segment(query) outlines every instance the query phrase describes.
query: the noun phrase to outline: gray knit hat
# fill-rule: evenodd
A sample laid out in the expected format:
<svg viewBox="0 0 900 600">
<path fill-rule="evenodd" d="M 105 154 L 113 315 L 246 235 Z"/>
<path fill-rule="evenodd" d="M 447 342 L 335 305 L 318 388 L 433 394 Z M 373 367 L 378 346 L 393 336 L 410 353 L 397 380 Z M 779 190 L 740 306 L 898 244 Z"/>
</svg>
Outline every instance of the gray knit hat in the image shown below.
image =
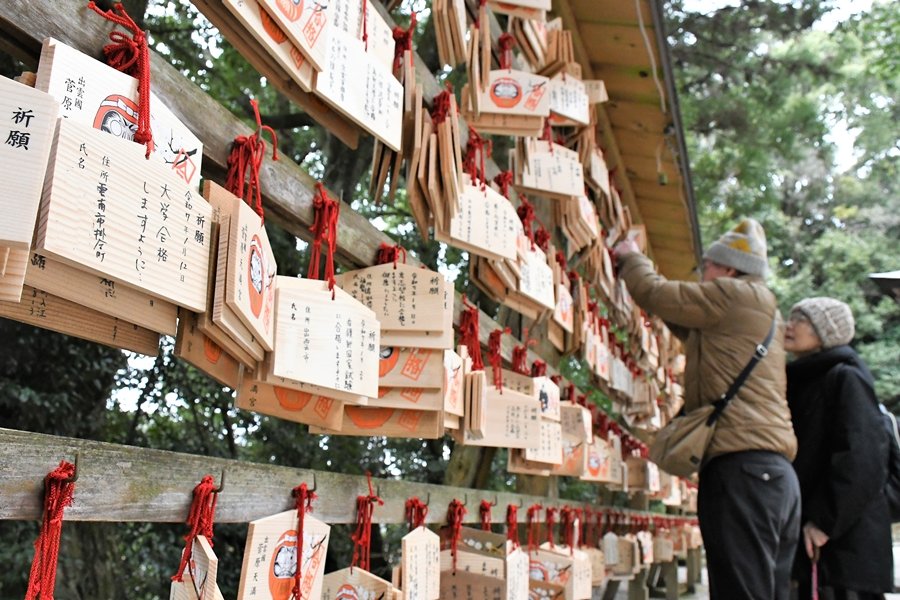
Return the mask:
<svg viewBox="0 0 900 600">
<path fill-rule="evenodd" d="M 802 300 L 792 307 L 791 313 L 800 313 L 808 319 L 825 349 L 847 344 L 853 339 L 855 332 L 855 324 L 852 312 L 847 304 L 836 299 L 825 297 L 815 297 Z"/>
<path fill-rule="evenodd" d="M 745 218 L 735 228 L 723 235 L 706 250 L 703 258 L 724 266 L 733 268 L 748 275 L 765 276 L 768 271 L 766 238 L 764 230 L 758 222 L 751 218 Z"/>
</svg>

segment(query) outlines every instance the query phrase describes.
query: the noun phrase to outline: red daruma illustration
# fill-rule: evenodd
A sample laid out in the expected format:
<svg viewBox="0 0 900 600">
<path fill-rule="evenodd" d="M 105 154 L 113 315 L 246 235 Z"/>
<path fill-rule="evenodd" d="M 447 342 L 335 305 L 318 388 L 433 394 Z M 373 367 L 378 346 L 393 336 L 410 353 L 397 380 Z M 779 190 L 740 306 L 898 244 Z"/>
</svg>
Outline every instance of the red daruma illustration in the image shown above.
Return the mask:
<svg viewBox="0 0 900 600">
<path fill-rule="evenodd" d="M 298 546 L 298 538 L 296 530 L 288 530 L 281 535 L 272 554 L 272 560 L 269 571 L 269 589 L 272 600 L 288 600 L 291 595 L 291 591 L 294 584 L 294 576 L 296 572 L 297 554 L 300 550 Z"/>
<path fill-rule="evenodd" d="M 382 347 L 380 351 L 379 370 L 379 376 L 382 377 L 391 372 L 396 366 L 399 360 L 400 353 L 398 349 L 391 347 Z"/>
<path fill-rule="evenodd" d="M 496 106 L 500 108 L 513 108 L 521 101 L 523 96 L 521 86 L 514 79 L 503 77 L 494 82 L 490 89 L 490 95 L 491 99 Z"/>
<path fill-rule="evenodd" d="M 310 393 L 277 386 L 274 386 L 274 392 L 280 406 L 284 409 L 290 411 L 301 411 L 308 404 L 312 397 Z"/>
<path fill-rule="evenodd" d="M 254 316 L 258 318 L 261 314 L 268 285 L 265 260 L 262 249 L 262 245 L 258 236 L 254 235 L 249 246 L 247 282 L 251 310 Z"/>
<path fill-rule="evenodd" d="M 138 107 L 132 100 L 125 96 L 115 94 L 109 96 L 102 101 L 95 116 L 93 127 L 132 142 L 138 126 Z"/>
<path fill-rule="evenodd" d="M 263 28 L 267 33 L 275 42 L 280 44 L 286 41 L 287 37 L 285 34 L 268 13 L 260 5 L 259 12 Z M 283 4 L 294 4 L 291 2 L 279 2 L 279 5 Z"/>
<path fill-rule="evenodd" d="M 301 18 L 303 10 L 303 0 L 276 0 L 276 4 L 279 10 L 292 22 L 296 22 Z"/>
</svg>

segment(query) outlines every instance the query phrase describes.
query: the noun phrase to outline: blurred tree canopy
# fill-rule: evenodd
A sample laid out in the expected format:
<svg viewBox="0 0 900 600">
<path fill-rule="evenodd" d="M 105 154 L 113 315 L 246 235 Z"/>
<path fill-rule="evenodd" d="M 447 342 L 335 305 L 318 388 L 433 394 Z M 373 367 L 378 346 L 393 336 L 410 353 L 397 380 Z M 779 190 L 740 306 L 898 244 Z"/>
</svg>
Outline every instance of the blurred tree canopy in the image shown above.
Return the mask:
<svg viewBox="0 0 900 600">
<path fill-rule="evenodd" d="M 832 5 L 822 0 L 786 3 L 745 0 L 739 5 L 705 13 L 689 12 L 680 0 L 667 3 L 670 38 L 689 148 L 703 237 L 708 242 L 745 214 L 759 218 L 768 233 L 773 284 L 786 312 L 794 301 L 810 295 L 831 295 L 849 302 L 857 318 L 856 346 L 874 370 L 881 400 L 900 413 L 900 312 L 896 303 L 878 294 L 867 274 L 900 268 L 900 145 L 898 91 L 900 77 L 900 13 L 885 0 L 829 30 L 817 25 Z M 304 427 L 232 408 L 232 393 L 172 356 L 172 340 L 166 340 L 156 357 L 142 358 L 0 319 L 0 426 L 207 455 L 355 473 L 436 483 L 443 480 L 452 446 L 448 441 L 367 439 L 307 435 Z M 131 0 L 127 8 L 149 29 L 155 49 L 208 94 L 251 123 L 250 97 L 258 99 L 266 122 L 277 130 L 281 152 L 306 168 L 433 268 L 440 266 L 456 276 L 456 287 L 470 294 L 466 253 L 433 242 L 423 243 L 411 223 L 403 191 L 392 206 L 367 199 L 371 139 L 351 152 L 270 87 L 187 1 Z M 59 600 L 127 597 L 139 600 L 168 596 L 168 578 L 179 562 L 183 525 L 69 523 L 65 525 L 57 592 Z M 0 597 L 23 596 L 37 528 L 34 523 L 0 522 L 0 560 L 6 567 L 0 575 Z M 226 598 L 236 594 L 246 526 L 217 526 L 220 584 Z M 282 274 L 303 273 L 306 262 L 305 244 L 267 222 Z M 399 528 L 388 527 L 374 537 L 373 569 L 383 574 L 399 549 Z M 503 452 L 486 455 L 485 485 L 498 490 L 512 487 Z M 436 67 L 434 32 L 425 9 L 419 16 L 416 38 L 427 64 Z M 349 560 L 349 529 L 335 526 L 328 570 L 345 566 Z M 590 499 L 596 488 L 565 482 L 560 489 L 564 497 Z M 577 363 L 566 365 L 566 374 L 585 389 L 589 382 Z M 2 56 L 3 75 L 14 76 L 22 67 Z M 852 160 L 840 162 L 839 145 L 853 145 Z M 405 25 L 410 9 L 405 3 L 395 18 Z M 482 301 L 484 310 L 496 314 L 497 307 Z"/>
</svg>

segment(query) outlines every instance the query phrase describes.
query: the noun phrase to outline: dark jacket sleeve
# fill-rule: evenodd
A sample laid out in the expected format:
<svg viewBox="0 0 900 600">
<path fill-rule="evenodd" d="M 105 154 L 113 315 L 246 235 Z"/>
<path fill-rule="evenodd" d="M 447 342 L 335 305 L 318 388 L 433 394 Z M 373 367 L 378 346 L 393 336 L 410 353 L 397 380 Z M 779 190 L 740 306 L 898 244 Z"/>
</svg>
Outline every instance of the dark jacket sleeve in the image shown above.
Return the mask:
<svg viewBox="0 0 900 600">
<path fill-rule="evenodd" d="M 699 329 L 715 326 L 725 315 L 731 300 L 722 287 L 721 282 L 714 281 L 702 283 L 693 282 L 671 281 L 656 273 L 649 258 L 639 253 L 630 253 L 618 259 L 619 275 L 624 281 L 635 302 L 643 309 L 661 318 L 667 323 L 676 326 L 673 330 L 680 339 L 685 339 L 688 329 Z"/>
<path fill-rule="evenodd" d="M 854 368 L 837 364 L 827 376 L 826 392 L 829 396 L 827 401 L 832 417 L 829 421 L 830 458 L 821 458 L 829 461 L 827 473 L 814 492 L 805 502 L 807 518 L 832 538 L 840 538 L 858 519 L 870 501 L 882 492 L 887 476 L 888 441 L 873 389 Z"/>
</svg>

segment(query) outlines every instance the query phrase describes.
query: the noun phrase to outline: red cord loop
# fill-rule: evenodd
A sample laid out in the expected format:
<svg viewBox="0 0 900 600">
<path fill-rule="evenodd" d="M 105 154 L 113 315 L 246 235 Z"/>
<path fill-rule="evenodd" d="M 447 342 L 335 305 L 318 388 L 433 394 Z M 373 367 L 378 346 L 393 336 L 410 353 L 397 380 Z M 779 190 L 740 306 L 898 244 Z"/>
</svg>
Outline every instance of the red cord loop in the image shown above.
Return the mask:
<svg viewBox="0 0 900 600">
<path fill-rule="evenodd" d="M 41 529 L 34 544 L 35 552 L 31 566 L 25 600 L 53 600 L 62 527 L 65 508 L 73 504 L 75 484 L 72 480 L 76 473 L 76 465 L 62 460 L 58 467 L 46 476 L 44 482 L 44 502 Z"/>
<path fill-rule="evenodd" d="M 138 127 L 133 138 L 135 142 L 146 145 L 146 156 L 148 159 L 154 147 L 150 123 L 150 63 L 149 50 L 146 33 L 130 17 L 121 3 L 116 3 L 112 10 L 102 11 L 92 0 L 87 6 L 102 17 L 128 30 L 132 34 L 131 38 L 119 31 L 113 31 L 108 35 L 112 43 L 104 46 L 103 51 L 109 66 L 138 79 Z"/>
<path fill-rule="evenodd" d="M 533 206 L 524 194 L 519 193 L 520 204 L 516 211 L 522 224 L 525 236 L 530 240 L 532 251 L 535 247 L 535 235 L 533 231 L 533 224 L 536 219 L 535 211 Z"/>
<path fill-rule="evenodd" d="M 370 471 L 366 473 L 369 491 L 368 495 L 361 495 L 357 497 L 357 512 L 356 529 L 351 536 L 354 546 L 351 568 L 356 567 L 369 571 L 371 566 L 371 524 L 375 504 L 383 505 L 384 501 L 373 490 Z"/>
<path fill-rule="evenodd" d="M 461 537 L 461 530 L 464 518 L 467 512 L 464 504 L 457 499 L 453 499 L 448 506 L 447 523 L 450 530 L 450 545 L 453 568 L 453 573 L 456 573 L 458 553 L 458 544 Z"/>
<path fill-rule="evenodd" d="M 262 125 L 257 101 L 253 98 L 250 102 L 253 109 L 257 125 L 257 130 L 249 136 L 239 136 L 235 137 L 227 162 L 226 189 L 236 196 L 242 198 L 247 204 L 251 206 L 264 222 L 264 213 L 261 196 L 259 171 L 266 151 L 266 145 L 261 136 L 261 132 L 266 131 L 271 135 L 273 147 L 273 160 L 277 161 L 277 137 L 275 132 L 271 127 Z"/>
<path fill-rule="evenodd" d="M 500 193 L 509 200 L 509 189 L 514 179 L 514 173 L 510 170 L 502 171 L 494 177 L 493 181 L 500 189 Z"/>
<path fill-rule="evenodd" d="M 533 363 L 531 369 L 531 377 L 545 377 L 547 372 L 547 364 L 544 360 L 536 359 Z"/>
<path fill-rule="evenodd" d="M 406 264 L 407 256 L 407 250 L 399 244 L 391 245 L 382 242 L 380 245 L 376 255 L 376 265 L 388 264 L 393 263 L 395 270 L 397 267 L 398 261 L 402 260 L 402 264 Z"/>
<path fill-rule="evenodd" d="M 479 507 L 481 527 L 482 531 L 491 531 L 491 513 L 493 505 L 487 500 L 482 500 Z"/>
<path fill-rule="evenodd" d="M 326 257 L 324 278 L 328 283 L 328 288 L 332 293 L 332 300 L 335 296 L 334 288 L 335 284 L 334 255 L 336 247 L 337 228 L 340 206 L 338 201 L 330 197 L 321 183 L 316 183 L 316 195 L 314 199 L 314 221 L 309 230 L 314 233 L 307 276 L 310 279 L 320 279 L 320 269 L 321 247 L 323 240 L 326 245 Z"/>
<path fill-rule="evenodd" d="M 502 370 L 501 337 L 505 333 L 509 334 L 511 330 L 508 328 L 493 330 L 489 335 L 488 349 L 489 353 L 489 359 L 492 369 L 493 383 L 497 390 L 502 393 L 502 383 L 503 385 Z"/>
<path fill-rule="evenodd" d="M 172 576 L 172 580 L 178 582 L 183 581 L 183 574 L 191 557 L 193 544 L 198 535 L 205 536 L 211 547 L 213 543 L 213 527 L 218 496 L 212 475 L 205 475 L 195 487 L 192 494 L 192 502 L 186 523 L 190 526 L 189 532 L 184 536 L 185 546 L 177 572 Z"/>
<path fill-rule="evenodd" d="M 499 64 L 500 68 L 508 70 L 512 68 L 513 54 L 512 50 L 516 44 L 516 40 L 514 36 L 508 32 L 504 32 L 498 39 L 498 43 L 500 50 Z"/>
<path fill-rule="evenodd" d="M 405 504 L 405 508 L 406 518 L 409 530 L 411 531 L 419 527 L 424 526 L 428 511 L 428 506 L 421 501 L 418 497 L 410 497 Z"/>
<path fill-rule="evenodd" d="M 451 106 L 451 91 L 445 89 L 434 97 L 432 103 L 431 114 L 433 125 L 436 126 L 442 124 L 449 115 Z"/>
<path fill-rule="evenodd" d="M 528 508 L 526 515 L 528 551 L 533 552 L 537 550 L 539 543 L 538 538 L 539 534 L 537 518 L 538 513 L 543 509 L 542 504 L 534 504 Z"/>
<path fill-rule="evenodd" d="M 478 371 L 484 370 L 484 366 L 480 343 L 479 324 L 479 312 L 478 308 L 470 304 L 464 295 L 463 298 L 463 305 L 465 307 L 460 316 L 459 332 L 460 344 L 467 347 L 469 355 L 472 360 L 472 371 Z"/>
<path fill-rule="evenodd" d="M 473 128 L 469 126 L 469 132 L 465 155 L 463 161 L 463 168 L 471 176 L 473 186 L 480 180 L 482 190 L 486 189 L 487 182 L 486 167 L 486 159 L 491 157 L 492 152 L 492 141 L 485 139 Z"/>
<path fill-rule="evenodd" d="M 518 345 L 513 348 L 512 357 L 512 370 L 523 375 L 530 376 L 531 372 L 527 363 L 527 355 L 528 353 L 527 346 L 523 345 Z"/>
<path fill-rule="evenodd" d="M 410 51 L 410 64 L 414 63 L 412 54 L 413 46 L 413 37 L 415 32 L 417 21 L 417 14 L 414 10 L 411 14 L 409 27 L 405 30 L 398 26 L 393 27 L 392 33 L 395 44 L 394 51 L 393 70 L 396 74 L 399 71 L 404 53 Z"/>
<path fill-rule="evenodd" d="M 297 511 L 298 524 L 297 527 L 297 551 L 295 554 L 295 566 L 294 585 L 291 591 L 291 595 L 292 600 L 302 600 L 301 595 L 301 583 L 302 559 L 304 540 L 304 528 L 305 514 L 312 512 L 312 503 L 317 497 L 316 493 L 309 490 L 306 482 L 293 488 L 292 494 L 295 499 L 295 507 Z"/>
<path fill-rule="evenodd" d="M 518 507 L 514 504 L 509 504 L 507 508 L 506 518 L 507 534 L 507 539 L 512 543 L 513 549 L 520 547 L 518 527 L 518 514 L 517 516 Z"/>
</svg>

